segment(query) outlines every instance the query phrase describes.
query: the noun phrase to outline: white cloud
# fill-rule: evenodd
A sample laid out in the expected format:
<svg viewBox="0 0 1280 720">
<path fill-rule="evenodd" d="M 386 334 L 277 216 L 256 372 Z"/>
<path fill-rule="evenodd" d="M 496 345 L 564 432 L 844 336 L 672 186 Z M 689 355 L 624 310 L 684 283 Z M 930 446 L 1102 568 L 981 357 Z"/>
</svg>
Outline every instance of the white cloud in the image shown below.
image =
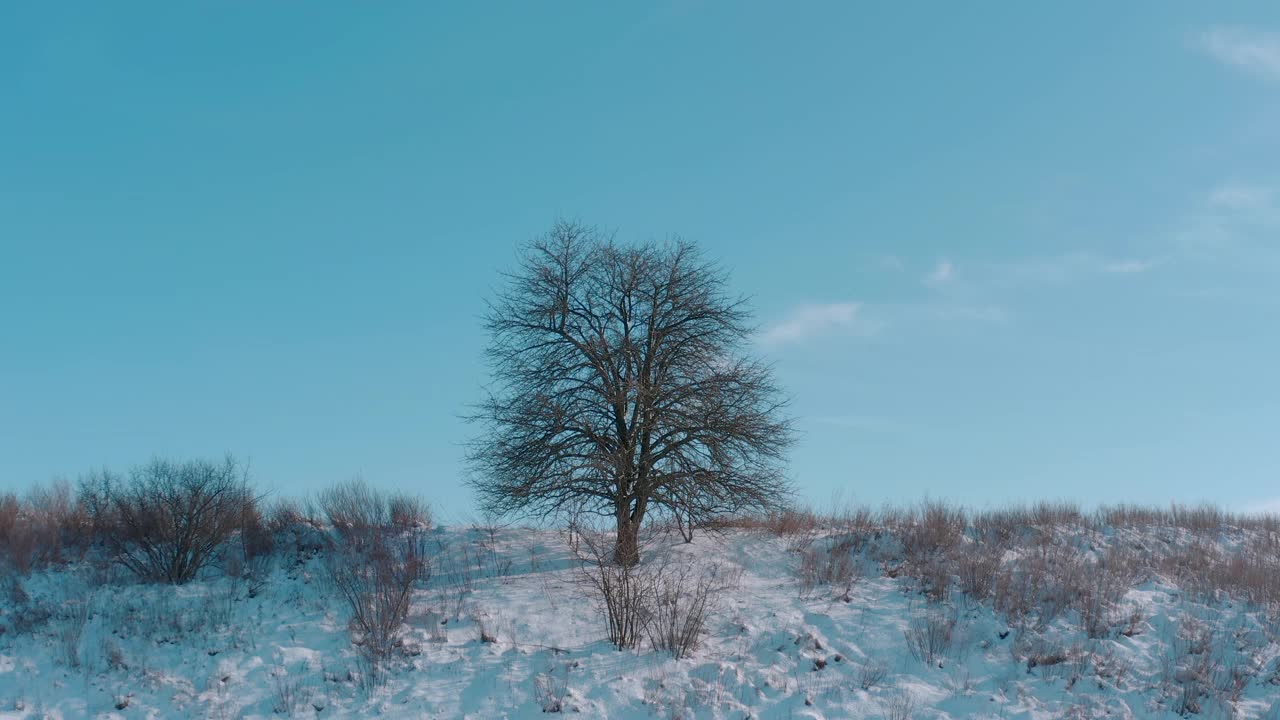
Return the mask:
<svg viewBox="0 0 1280 720">
<path fill-rule="evenodd" d="M 777 346 L 799 342 L 815 337 L 835 333 L 845 333 L 859 331 L 866 333 L 874 332 L 876 325 L 866 322 L 862 315 L 862 304 L 854 302 L 803 305 L 794 309 L 781 321 L 763 330 L 757 338 L 760 343 L 770 346 Z"/>
<path fill-rule="evenodd" d="M 1270 206 L 1276 190 L 1270 186 L 1237 182 L 1231 182 L 1221 185 L 1209 193 L 1207 204 L 1212 208 L 1227 210 L 1251 210 L 1264 209 Z"/>
<path fill-rule="evenodd" d="M 1280 246 L 1274 240 L 1280 232 L 1280 186 L 1271 184 L 1232 182 L 1220 186 L 1207 193 L 1198 209 L 1187 216 L 1173 238 L 1177 250 L 1185 259 L 1204 262 L 1223 262 L 1254 271 L 1280 268 Z"/>
<path fill-rule="evenodd" d="M 971 275 L 977 276 L 987 284 L 1002 285 L 1058 285 L 1101 274 L 1120 275 L 1132 275 L 1147 272 L 1163 262 L 1161 258 L 1115 258 L 1092 252 L 1081 251 L 1049 256 L 1030 257 L 973 264 L 976 269 Z"/>
<path fill-rule="evenodd" d="M 1215 27 L 1201 34 L 1198 39 L 1200 47 L 1216 60 L 1227 65 L 1280 81 L 1280 33 L 1240 27 Z"/>
<path fill-rule="evenodd" d="M 955 277 L 955 268 L 952 262 L 948 260 L 941 260 L 935 267 L 924 279 L 927 284 L 936 285 L 947 283 Z"/>
</svg>

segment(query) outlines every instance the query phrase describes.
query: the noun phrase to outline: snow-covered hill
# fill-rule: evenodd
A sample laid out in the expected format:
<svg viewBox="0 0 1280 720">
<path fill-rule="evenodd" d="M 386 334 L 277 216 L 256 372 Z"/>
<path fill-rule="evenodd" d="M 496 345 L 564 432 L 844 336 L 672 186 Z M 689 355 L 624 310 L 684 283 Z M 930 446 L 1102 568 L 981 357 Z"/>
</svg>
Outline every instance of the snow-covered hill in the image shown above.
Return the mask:
<svg viewBox="0 0 1280 720">
<path fill-rule="evenodd" d="M 673 532 L 652 538 L 644 565 L 719 569 L 707 630 L 690 656 L 678 660 L 643 643 L 621 652 L 607 642 L 605 622 L 563 530 L 451 527 L 428 530 L 433 576 L 416 590 L 404 635 L 381 686 L 369 687 L 366 668 L 352 647 L 347 608 L 326 579 L 323 553 L 281 540 L 264 573 L 247 581 L 218 572 L 186 586 L 144 585 L 84 561 L 12 579 L 0 601 L 0 718 L 224 718 L 255 717 L 532 718 L 554 710 L 594 718 L 1150 718 L 1194 714 L 1204 717 L 1280 718 L 1280 618 L 1266 596 L 1242 597 L 1276 571 L 1276 528 L 1221 528 L 1209 533 L 1165 525 L 1048 524 L 1025 528 L 971 523 L 944 548 L 930 548 L 893 518 L 871 522 L 771 524 L 698 532 L 690 545 Z M 1219 570 L 1255 558 L 1263 578 L 1188 583 L 1196 554 L 1206 552 Z"/>
</svg>

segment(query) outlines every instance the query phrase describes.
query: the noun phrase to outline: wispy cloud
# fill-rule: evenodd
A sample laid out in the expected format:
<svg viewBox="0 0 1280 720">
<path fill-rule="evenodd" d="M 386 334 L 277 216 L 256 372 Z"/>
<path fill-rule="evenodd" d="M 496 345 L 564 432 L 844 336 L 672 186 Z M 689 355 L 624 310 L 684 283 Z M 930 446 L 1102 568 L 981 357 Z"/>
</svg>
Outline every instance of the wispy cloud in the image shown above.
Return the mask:
<svg viewBox="0 0 1280 720">
<path fill-rule="evenodd" d="M 1034 284 L 1038 285 L 1061 284 L 1100 275 L 1133 275 L 1147 272 L 1158 266 L 1163 261 L 1158 257 L 1140 258 L 1118 258 L 1101 255 L 1093 252 L 1082 251 L 1055 255 L 992 261 L 974 264 L 977 273 L 988 283 L 1002 285 Z"/>
<path fill-rule="evenodd" d="M 774 347 L 803 341 L 820 336 L 842 333 L 874 333 L 879 325 L 862 318 L 862 304 L 855 302 L 835 303 L 802 305 L 793 309 L 780 321 L 764 329 L 756 338 L 761 344 Z"/>
<path fill-rule="evenodd" d="M 878 336 L 888 328 L 904 331 L 956 326 L 960 324 L 988 325 L 1007 323 L 1011 314 L 1002 306 L 955 299 L 892 303 L 859 303 L 855 302 L 801 305 L 794 308 L 779 321 L 764 328 L 756 337 L 757 344 L 772 349 L 831 337 L 851 337 L 868 338 Z"/>
<path fill-rule="evenodd" d="M 1186 259 L 1202 262 L 1224 262 L 1257 271 L 1280 268 L 1280 245 L 1274 241 L 1280 233 L 1280 185 L 1234 181 L 1216 187 L 1206 194 L 1200 206 L 1190 213 L 1174 236 L 1176 250 Z"/>
<path fill-rule="evenodd" d="M 949 282 L 954 278 L 956 273 L 955 267 L 951 261 L 947 260 L 941 260 L 935 267 L 924 279 L 925 283 L 931 285 L 940 285 Z"/>
<path fill-rule="evenodd" d="M 1206 204 L 1212 208 L 1227 210 L 1243 211 L 1265 209 L 1272 206 L 1276 191 L 1274 187 L 1258 184 L 1233 181 L 1221 185 L 1215 188 L 1209 193 Z"/>
<path fill-rule="evenodd" d="M 1215 27 L 1198 35 L 1197 44 L 1213 58 L 1224 64 L 1275 80 L 1280 81 L 1280 33 L 1241 27 Z"/>
</svg>

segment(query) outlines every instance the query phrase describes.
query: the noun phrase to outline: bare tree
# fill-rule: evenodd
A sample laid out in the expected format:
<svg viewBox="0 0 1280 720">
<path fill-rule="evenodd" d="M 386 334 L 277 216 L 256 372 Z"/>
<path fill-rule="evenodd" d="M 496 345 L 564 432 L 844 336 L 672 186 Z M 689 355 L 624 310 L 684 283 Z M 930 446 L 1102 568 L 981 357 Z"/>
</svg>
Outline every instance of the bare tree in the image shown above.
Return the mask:
<svg viewBox="0 0 1280 720">
<path fill-rule="evenodd" d="M 774 508 L 789 495 L 780 467 L 792 438 L 791 423 L 780 414 L 785 404 L 768 366 L 745 355 L 752 330 L 744 299 L 727 294 L 727 274 L 701 257 L 693 244 L 684 241 L 622 245 L 594 228 L 562 221 L 525 249 L 518 270 L 505 276 L 509 284 L 490 305 L 485 322 L 492 339 L 487 352 L 495 382 L 475 416 L 486 428 L 471 448 L 472 484 L 487 512 L 540 516 L 588 512 L 612 518 L 616 524 L 615 561 L 626 565 L 638 562 L 637 533 L 648 512 L 672 514 L 691 524 L 729 513 Z"/>
</svg>

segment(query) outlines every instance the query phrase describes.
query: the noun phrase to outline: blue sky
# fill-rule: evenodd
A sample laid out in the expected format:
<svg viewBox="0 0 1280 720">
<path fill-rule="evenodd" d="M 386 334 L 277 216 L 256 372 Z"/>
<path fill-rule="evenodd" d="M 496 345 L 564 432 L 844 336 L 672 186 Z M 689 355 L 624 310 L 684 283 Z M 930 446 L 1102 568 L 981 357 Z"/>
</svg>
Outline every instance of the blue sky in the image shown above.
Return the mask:
<svg viewBox="0 0 1280 720">
<path fill-rule="evenodd" d="M 622 239 L 691 238 L 732 271 L 737 289 L 751 296 L 762 328 L 756 341 L 792 394 L 801 435 L 790 473 L 809 500 L 913 501 L 927 495 L 981 506 L 1035 498 L 1155 502 L 1211 500 L 1240 509 L 1280 504 L 1280 5 L 1211 3 L 927 4 L 793 3 L 513 4 L 6 3 L 0 14 L 0 487 L 14 488 L 166 455 L 247 457 L 259 484 L 296 495 L 360 474 L 377 485 L 415 489 L 455 516 L 468 512 L 461 444 L 474 430 L 459 419 L 485 382 L 479 314 L 518 246 L 563 215 L 614 228 Z"/>
</svg>

